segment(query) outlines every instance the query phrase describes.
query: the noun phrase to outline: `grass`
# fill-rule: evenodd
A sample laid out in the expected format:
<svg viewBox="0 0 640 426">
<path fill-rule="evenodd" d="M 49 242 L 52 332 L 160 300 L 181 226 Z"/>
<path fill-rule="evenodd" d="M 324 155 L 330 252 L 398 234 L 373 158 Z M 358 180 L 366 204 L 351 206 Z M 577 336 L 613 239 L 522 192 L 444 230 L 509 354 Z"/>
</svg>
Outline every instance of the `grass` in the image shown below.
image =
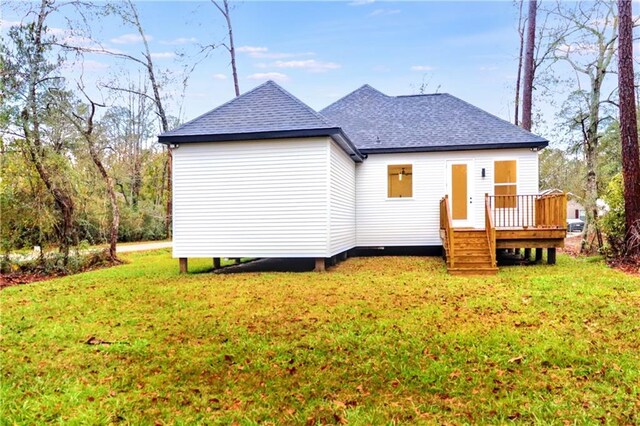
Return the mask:
<svg viewBox="0 0 640 426">
<path fill-rule="evenodd" d="M 2 367 L 0 424 L 38 424 L 49 422 L 76 424 L 170 424 L 221 423 L 326 424 L 330 423 L 373 424 L 419 422 L 430 424 L 496 423 L 581 424 L 595 423 L 640 424 L 640 279 L 610 269 L 600 260 L 559 257 L 557 266 L 504 267 L 496 277 L 470 278 L 448 276 L 439 258 L 352 258 L 325 274 L 264 273 L 231 275 L 195 274 L 179 277 L 177 261 L 170 258 L 169 250 L 128 254 L 129 264 L 2 291 L 2 329 L 0 360 Z M 206 272 L 211 260 L 190 261 L 190 271 Z M 89 346 L 90 336 L 113 343 Z"/>
</svg>

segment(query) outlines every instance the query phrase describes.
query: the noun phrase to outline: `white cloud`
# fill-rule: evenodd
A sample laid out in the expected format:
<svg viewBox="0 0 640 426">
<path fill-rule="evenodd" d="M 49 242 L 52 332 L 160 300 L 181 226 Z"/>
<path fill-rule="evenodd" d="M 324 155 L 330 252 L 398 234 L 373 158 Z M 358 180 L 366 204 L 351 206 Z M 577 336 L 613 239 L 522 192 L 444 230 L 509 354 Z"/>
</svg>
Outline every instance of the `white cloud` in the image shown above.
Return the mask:
<svg viewBox="0 0 640 426">
<path fill-rule="evenodd" d="M 348 4 L 348 5 L 353 6 L 361 6 L 374 3 L 376 1 L 374 0 L 354 0 L 349 3 Z"/>
<path fill-rule="evenodd" d="M 382 16 L 386 16 L 398 14 L 401 12 L 399 9 L 386 9 L 380 8 L 382 9 L 376 9 L 369 14 L 368 15 L 369 17 Z"/>
<path fill-rule="evenodd" d="M 248 76 L 247 78 L 251 80 L 267 80 L 286 81 L 290 78 L 285 74 L 277 72 L 268 72 L 266 73 L 255 73 Z"/>
<path fill-rule="evenodd" d="M 282 59 L 301 56 L 312 56 L 316 53 L 311 52 L 299 53 L 270 52 L 267 47 L 249 46 L 242 46 L 235 49 L 237 50 L 235 51 L 248 54 L 251 58 L 268 59 Z"/>
<path fill-rule="evenodd" d="M 179 37 L 177 38 L 172 40 L 168 40 L 160 41 L 160 44 L 167 45 L 182 45 L 195 43 L 199 40 L 198 39 L 194 37 Z"/>
<path fill-rule="evenodd" d="M 429 71 L 433 71 L 435 68 L 431 66 L 425 65 L 415 65 L 410 67 L 410 69 L 413 71 L 425 71 L 423 72 Z"/>
<path fill-rule="evenodd" d="M 256 52 L 250 55 L 251 56 L 255 58 L 272 59 L 283 59 L 292 57 L 300 55 L 289 53 L 267 52 Z"/>
<path fill-rule="evenodd" d="M 280 68 L 284 68 L 305 69 L 314 72 L 324 72 L 330 70 L 337 69 L 341 67 L 341 65 L 333 62 L 328 62 L 318 61 L 314 59 L 310 59 L 308 60 L 277 61 L 273 63 L 273 66 Z"/>
<path fill-rule="evenodd" d="M 16 26 L 20 26 L 23 24 L 19 21 L 14 21 L 6 20 L 2 19 L 1 21 L 0 19 L 0 30 L 7 30 L 12 27 Z"/>
<path fill-rule="evenodd" d="M 220 73 L 217 73 L 212 75 L 212 78 L 216 80 L 226 80 L 227 78 L 228 77 L 224 74 Z"/>
<path fill-rule="evenodd" d="M 150 54 L 153 59 L 171 59 L 175 57 L 177 55 L 173 52 L 153 52 Z"/>
<path fill-rule="evenodd" d="M 235 49 L 237 52 L 248 53 L 250 54 L 258 52 L 267 52 L 268 48 L 264 47 L 248 46 L 241 46 Z"/>
<path fill-rule="evenodd" d="M 141 43 L 143 40 L 142 36 L 138 34 L 133 34 L 124 34 L 117 37 L 111 39 L 110 41 L 115 44 L 132 44 Z M 146 35 L 147 42 L 153 40 L 153 37 L 149 35 Z"/>
</svg>

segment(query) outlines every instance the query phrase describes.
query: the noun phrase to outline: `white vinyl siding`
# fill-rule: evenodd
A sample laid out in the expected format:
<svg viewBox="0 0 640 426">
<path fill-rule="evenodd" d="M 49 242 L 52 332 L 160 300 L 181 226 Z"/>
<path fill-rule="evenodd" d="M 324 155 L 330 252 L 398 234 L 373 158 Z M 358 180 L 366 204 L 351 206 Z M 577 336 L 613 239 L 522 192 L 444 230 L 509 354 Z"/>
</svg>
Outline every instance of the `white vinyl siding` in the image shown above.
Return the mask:
<svg viewBox="0 0 640 426">
<path fill-rule="evenodd" d="M 319 138 L 203 143 L 183 143 L 173 151 L 173 194 L 174 200 L 173 233 L 173 257 L 326 257 L 329 245 L 328 190 L 330 138 Z"/>
<path fill-rule="evenodd" d="M 346 251 L 356 246 L 356 215 L 355 162 L 333 141 L 330 146 L 330 255 L 334 255 Z"/>
<path fill-rule="evenodd" d="M 471 160 L 473 165 L 469 171 L 472 181 L 472 201 L 470 214 L 475 222 L 475 227 L 484 228 L 484 193 L 493 194 L 494 187 L 493 170 L 495 160 L 517 159 L 518 194 L 534 194 L 538 192 L 538 153 L 527 149 L 506 149 L 450 152 L 387 154 L 370 154 L 364 162 L 356 166 L 356 186 L 357 246 L 364 247 L 397 246 L 441 245 L 439 234 L 439 201 L 447 192 L 447 161 L 464 160 Z M 409 199 L 387 199 L 387 166 L 394 164 L 413 164 L 413 197 Z M 481 177 L 481 168 L 485 168 L 485 178 Z"/>
</svg>

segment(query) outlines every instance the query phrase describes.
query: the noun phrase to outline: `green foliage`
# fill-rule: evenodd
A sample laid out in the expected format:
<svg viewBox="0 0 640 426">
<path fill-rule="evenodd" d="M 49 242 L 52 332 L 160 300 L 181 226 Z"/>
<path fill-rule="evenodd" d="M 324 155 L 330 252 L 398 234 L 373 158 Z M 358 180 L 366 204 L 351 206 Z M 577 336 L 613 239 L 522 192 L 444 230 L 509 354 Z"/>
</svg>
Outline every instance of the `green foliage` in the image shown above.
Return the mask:
<svg viewBox="0 0 640 426">
<path fill-rule="evenodd" d="M 91 251 L 87 243 L 81 243 L 66 259 L 64 255 L 56 251 L 48 252 L 39 257 L 26 261 L 16 261 L 7 256 L 0 256 L 0 272 L 4 274 L 11 273 L 51 276 L 72 274 L 76 274 L 91 269 L 111 265 L 111 260 L 106 250 L 95 250 Z"/>
<path fill-rule="evenodd" d="M 583 162 L 574 156 L 567 154 L 564 150 L 548 148 L 543 151 L 539 156 L 540 178 L 540 188 L 544 190 L 549 189 L 558 189 L 575 194 L 578 198 L 583 198 L 585 193 L 584 186 L 584 177 L 586 173 L 586 169 Z"/>
<path fill-rule="evenodd" d="M 611 179 L 607 188 L 604 199 L 611 210 L 602 218 L 603 230 L 607 236 L 608 246 L 608 254 L 612 256 L 617 256 L 621 255 L 624 249 L 624 243 L 626 232 L 624 198 L 623 175 L 620 173 Z"/>
<path fill-rule="evenodd" d="M 52 198 L 31 166 L 25 161 L 23 156 L 16 150 L 6 151 L 0 160 L 3 164 L 0 168 L 0 239 L 2 252 L 7 252 L 14 248 L 31 247 L 47 241 L 55 241 L 54 228 L 56 220 Z"/>
<path fill-rule="evenodd" d="M 118 239 L 123 242 L 153 240 L 158 240 L 166 238 L 165 221 L 165 214 L 163 206 L 146 201 L 139 202 L 138 209 L 126 208 L 121 210 L 120 225 Z"/>
<path fill-rule="evenodd" d="M 640 351 L 640 279 L 608 268 L 601 260 L 595 262 L 558 255 L 558 264 L 503 268 L 496 277 L 451 277 L 439 258 L 352 258 L 326 273 L 251 273 L 230 275 L 210 274 L 211 259 L 191 259 L 191 274 L 179 276 L 177 261 L 165 250 L 131 255 L 129 264 L 2 291 L 4 328 L 0 358 L 4 378 L 1 382 L 4 424 L 66 423 L 71 424 L 333 424 L 345 421 L 354 424 L 506 424 L 514 422 L 525 424 L 637 424 L 640 375 L 637 358 Z"/>
</svg>

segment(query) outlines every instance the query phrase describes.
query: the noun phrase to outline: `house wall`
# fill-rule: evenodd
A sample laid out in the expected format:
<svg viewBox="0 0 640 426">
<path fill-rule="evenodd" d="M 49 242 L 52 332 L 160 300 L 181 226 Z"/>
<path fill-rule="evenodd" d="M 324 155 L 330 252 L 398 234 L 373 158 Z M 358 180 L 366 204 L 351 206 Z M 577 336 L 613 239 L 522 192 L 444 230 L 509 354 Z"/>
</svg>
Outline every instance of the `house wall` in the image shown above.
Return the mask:
<svg viewBox="0 0 640 426">
<path fill-rule="evenodd" d="M 173 257 L 327 257 L 329 250 L 329 218 L 331 213 L 336 239 L 335 248 L 349 245 L 350 237 L 344 229 L 348 221 L 348 204 L 343 197 L 334 196 L 329 207 L 329 188 L 338 184 L 330 182 L 329 159 L 332 143 L 328 137 L 317 138 L 182 144 L 173 151 L 173 193 L 174 201 L 173 234 Z M 340 159 L 335 168 L 333 181 L 349 175 L 349 171 L 344 169 L 339 154 L 334 154 Z"/>
<path fill-rule="evenodd" d="M 334 142 L 330 142 L 329 166 L 330 174 L 329 185 L 330 211 L 329 236 L 329 246 L 330 256 L 346 251 L 356 246 L 356 203 L 355 162 Z"/>
<path fill-rule="evenodd" d="M 439 235 L 439 200 L 448 192 L 447 171 L 447 160 L 472 160 L 473 164 L 469 172 L 472 177 L 471 194 L 473 198 L 471 213 L 476 227 L 484 228 L 484 193 L 494 194 L 494 186 L 493 161 L 498 160 L 517 160 L 518 194 L 534 194 L 538 192 L 538 153 L 527 149 L 505 149 L 501 150 L 490 150 L 393 154 L 370 154 L 364 162 L 356 165 L 356 191 L 357 247 L 442 245 Z M 387 166 L 397 164 L 413 164 L 413 198 L 387 198 Z M 485 168 L 485 178 L 481 177 L 481 168 Z"/>
<path fill-rule="evenodd" d="M 578 219 L 584 220 L 586 217 L 586 212 L 584 206 L 579 203 L 575 199 L 569 198 L 567 205 L 567 219 L 576 219 L 576 210 L 578 210 Z"/>
</svg>

